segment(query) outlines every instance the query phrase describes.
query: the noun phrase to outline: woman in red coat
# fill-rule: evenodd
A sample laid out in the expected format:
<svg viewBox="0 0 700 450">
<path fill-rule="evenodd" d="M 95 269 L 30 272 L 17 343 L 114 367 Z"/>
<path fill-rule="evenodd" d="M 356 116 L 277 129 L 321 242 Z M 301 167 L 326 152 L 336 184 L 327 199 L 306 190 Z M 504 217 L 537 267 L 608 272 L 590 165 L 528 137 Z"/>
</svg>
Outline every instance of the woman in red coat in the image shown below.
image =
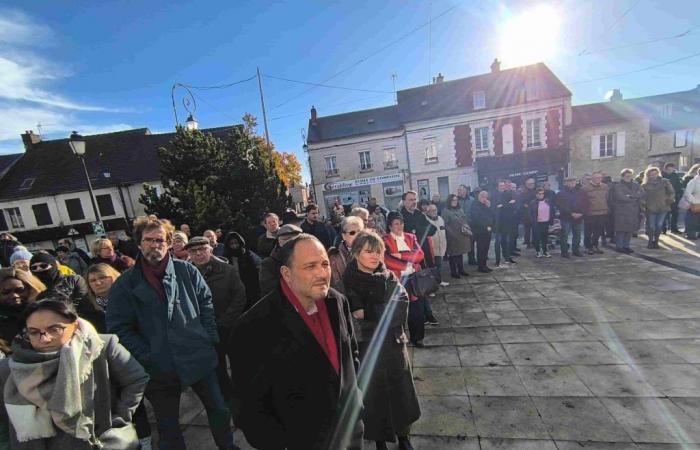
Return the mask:
<svg viewBox="0 0 700 450">
<path fill-rule="evenodd" d="M 402 215 L 396 211 L 391 211 L 387 218 L 388 233 L 384 236 L 384 240 L 386 248 L 385 261 L 386 266 L 400 279 L 401 283 L 405 286 L 408 276 L 421 270 L 421 264 L 424 258 L 424 253 L 413 234 L 404 232 L 404 221 Z M 423 347 L 423 342 L 425 325 L 424 308 L 424 299 L 410 295 L 408 323 L 410 339 L 415 347 Z"/>
</svg>

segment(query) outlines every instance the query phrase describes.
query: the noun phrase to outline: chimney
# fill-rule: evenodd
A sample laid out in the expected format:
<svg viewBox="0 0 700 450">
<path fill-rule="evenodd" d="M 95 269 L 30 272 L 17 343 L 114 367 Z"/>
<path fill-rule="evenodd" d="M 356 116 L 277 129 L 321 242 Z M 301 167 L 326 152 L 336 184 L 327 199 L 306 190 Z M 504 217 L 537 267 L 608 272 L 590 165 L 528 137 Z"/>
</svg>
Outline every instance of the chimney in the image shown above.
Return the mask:
<svg viewBox="0 0 700 450">
<path fill-rule="evenodd" d="M 610 101 L 612 102 L 617 101 L 621 101 L 623 100 L 623 96 L 620 90 L 621 89 L 613 89 L 612 96 L 611 94 Z"/>
<path fill-rule="evenodd" d="M 315 106 L 312 105 L 311 112 L 311 121 L 312 125 L 317 125 L 317 109 L 316 111 Z"/>
<path fill-rule="evenodd" d="M 26 150 L 30 150 L 33 146 L 33 145 L 38 144 L 41 140 L 41 136 L 33 133 L 33 130 L 28 130 L 23 134 L 21 136 Z"/>
<path fill-rule="evenodd" d="M 497 59 L 499 58 L 495 58 L 490 67 L 491 68 L 491 72 L 494 73 L 500 72 L 500 68 L 501 62 Z"/>
<path fill-rule="evenodd" d="M 444 81 L 444 77 L 440 72 L 437 77 L 435 82 L 438 83 L 442 83 Z"/>
</svg>

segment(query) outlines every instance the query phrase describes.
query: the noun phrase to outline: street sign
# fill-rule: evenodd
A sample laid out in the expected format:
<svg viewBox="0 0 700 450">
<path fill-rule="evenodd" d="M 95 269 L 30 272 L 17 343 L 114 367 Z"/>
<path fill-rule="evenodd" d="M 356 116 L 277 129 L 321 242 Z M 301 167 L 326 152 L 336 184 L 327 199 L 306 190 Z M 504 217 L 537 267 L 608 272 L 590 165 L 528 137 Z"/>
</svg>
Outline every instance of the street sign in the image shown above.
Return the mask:
<svg viewBox="0 0 700 450">
<path fill-rule="evenodd" d="M 105 233 L 104 224 L 100 221 L 96 221 L 98 222 L 93 222 L 92 225 L 93 233 L 96 235 L 101 236 L 105 235 Z"/>
</svg>

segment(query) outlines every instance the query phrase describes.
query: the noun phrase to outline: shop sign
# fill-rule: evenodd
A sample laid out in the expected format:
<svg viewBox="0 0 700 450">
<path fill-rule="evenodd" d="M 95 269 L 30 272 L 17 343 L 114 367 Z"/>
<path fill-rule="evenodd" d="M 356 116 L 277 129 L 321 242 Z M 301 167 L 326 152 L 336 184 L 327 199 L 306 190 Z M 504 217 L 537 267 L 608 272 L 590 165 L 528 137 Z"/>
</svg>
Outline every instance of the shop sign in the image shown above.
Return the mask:
<svg viewBox="0 0 700 450">
<path fill-rule="evenodd" d="M 363 186 L 397 181 L 401 181 L 402 173 L 394 173 L 396 174 L 385 175 L 349 180 L 328 183 L 324 184 L 324 191 L 332 191 L 344 189 L 355 188 Z"/>
</svg>

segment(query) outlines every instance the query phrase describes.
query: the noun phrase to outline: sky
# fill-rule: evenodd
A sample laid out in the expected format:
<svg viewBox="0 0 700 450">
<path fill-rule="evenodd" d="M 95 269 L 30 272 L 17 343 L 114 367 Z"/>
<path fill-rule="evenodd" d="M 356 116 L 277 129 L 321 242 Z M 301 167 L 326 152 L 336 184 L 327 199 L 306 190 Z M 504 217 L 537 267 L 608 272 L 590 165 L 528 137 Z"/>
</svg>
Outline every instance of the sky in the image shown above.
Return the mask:
<svg viewBox="0 0 700 450">
<path fill-rule="evenodd" d="M 315 105 L 320 116 L 390 105 L 394 102 L 392 73 L 398 90 L 427 84 L 440 72 L 448 80 L 486 73 L 494 57 L 502 59 L 502 69 L 542 61 L 573 91 L 573 105 L 602 101 L 616 87 L 628 98 L 692 89 L 700 84 L 700 11 L 697 0 L 472 0 L 226 1 L 153 1 L 49 2 L 33 0 L 0 3 L 0 153 L 23 152 L 20 135 L 24 130 L 40 131 L 45 139 L 65 138 L 74 130 L 86 135 L 147 126 L 154 133 L 173 132 L 175 121 L 170 91 L 175 83 L 204 87 L 243 82 L 222 89 L 193 89 L 194 100 L 188 106 L 203 128 L 236 124 L 247 111 L 257 116 L 263 132 L 256 68 L 260 69 L 271 139 L 279 150 L 293 152 L 306 167 L 302 144 L 311 105 Z M 187 90 L 175 89 L 177 116 L 182 123 L 189 113 L 183 105 Z M 324 84 L 335 88 L 308 85 L 298 82 Z"/>
</svg>

